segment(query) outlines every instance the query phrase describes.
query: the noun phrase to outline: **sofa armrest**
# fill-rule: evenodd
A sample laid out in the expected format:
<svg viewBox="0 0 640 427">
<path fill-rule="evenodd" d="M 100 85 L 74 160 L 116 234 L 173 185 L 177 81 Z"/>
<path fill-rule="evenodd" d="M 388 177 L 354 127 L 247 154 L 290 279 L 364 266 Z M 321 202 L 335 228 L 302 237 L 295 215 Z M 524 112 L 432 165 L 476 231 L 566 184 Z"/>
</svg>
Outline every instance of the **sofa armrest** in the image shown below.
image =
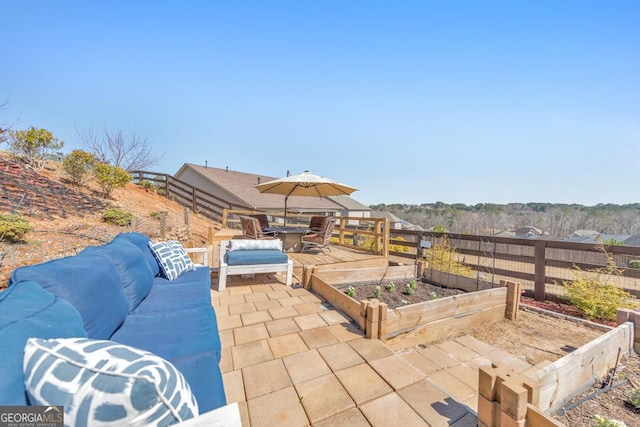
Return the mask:
<svg viewBox="0 0 640 427">
<path fill-rule="evenodd" d="M 186 253 L 188 254 L 195 253 L 202 253 L 202 260 L 203 260 L 202 264 L 203 266 L 210 267 L 208 260 L 208 248 L 204 247 L 200 248 L 184 248 Z"/>
<path fill-rule="evenodd" d="M 239 409 L 237 402 L 233 402 L 224 406 L 205 413 L 180 423 L 176 424 L 176 426 L 185 427 L 242 427 L 242 424 Z"/>
</svg>

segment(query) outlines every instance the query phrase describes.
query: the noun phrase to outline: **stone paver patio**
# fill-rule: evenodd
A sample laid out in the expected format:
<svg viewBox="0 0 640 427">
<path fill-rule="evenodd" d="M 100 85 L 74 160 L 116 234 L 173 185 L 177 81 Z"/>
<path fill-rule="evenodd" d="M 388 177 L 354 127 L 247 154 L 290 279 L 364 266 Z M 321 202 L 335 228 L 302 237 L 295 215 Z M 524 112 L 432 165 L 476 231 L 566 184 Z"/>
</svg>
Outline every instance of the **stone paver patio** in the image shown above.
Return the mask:
<svg viewBox="0 0 640 427">
<path fill-rule="evenodd" d="M 223 348 L 221 366 L 228 402 L 238 402 L 244 426 L 388 426 L 392 425 L 468 427 L 476 425 L 478 367 L 496 361 L 510 362 L 525 371 L 530 365 L 469 335 L 422 348 L 395 352 L 378 340 L 366 339 L 350 319 L 329 305 L 320 297 L 301 287 L 286 287 L 278 276 L 262 274 L 253 279 L 242 279 L 238 276 L 231 277 L 224 292 L 211 291 Z"/>
</svg>

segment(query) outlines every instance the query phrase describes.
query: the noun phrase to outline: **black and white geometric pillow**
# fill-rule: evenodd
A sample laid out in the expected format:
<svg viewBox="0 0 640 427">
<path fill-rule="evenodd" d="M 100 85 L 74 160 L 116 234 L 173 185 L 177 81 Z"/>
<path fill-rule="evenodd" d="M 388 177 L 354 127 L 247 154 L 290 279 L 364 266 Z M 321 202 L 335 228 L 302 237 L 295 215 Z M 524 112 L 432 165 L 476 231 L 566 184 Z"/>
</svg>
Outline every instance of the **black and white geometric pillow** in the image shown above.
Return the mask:
<svg viewBox="0 0 640 427">
<path fill-rule="evenodd" d="M 153 254 L 157 260 L 165 277 L 169 280 L 173 280 L 180 276 L 182 273 L 193 270 L 195 268 L 193 263 L 181 244 L 177 241 L 157 242 L 155 243 L 150 241 L 149 246 Z"/>
<path fill-rule="evenodd" d="M 149 352 L 113 342 L 79 338 L 53 339 L 49 340 L 30 338 L 25 348 L 23 367 L 28 398 L 31 405 L 64 405 L 64 425 L 139 426 L 157 425 L 164 426 L 174 424 L 198 415 L 197 403 L 184 377 L 171 363 Z"/>
</svg>

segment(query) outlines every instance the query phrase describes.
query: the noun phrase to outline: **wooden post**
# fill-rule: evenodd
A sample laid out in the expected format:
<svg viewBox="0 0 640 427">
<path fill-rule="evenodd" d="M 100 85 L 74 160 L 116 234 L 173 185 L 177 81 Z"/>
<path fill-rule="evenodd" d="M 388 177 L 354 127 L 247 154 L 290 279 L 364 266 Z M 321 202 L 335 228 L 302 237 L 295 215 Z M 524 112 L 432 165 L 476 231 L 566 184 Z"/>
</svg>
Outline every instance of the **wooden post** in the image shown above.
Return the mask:
<svg viewBox="0 0 640 427">
<path fill-rule="evenodd" d="M 388 304 L 380 302 L 379 305 L 379 321 L 378 338 L 383 342 L 387 342 L 387 320 Z"/>
<path fill-rule="evenodd" d="M 527 390 L 521 385 L 514 381 L 503 381 L 501 388 L 501 396 L 502 398 L 500 402 L 501 410 L 501 426 L 517 426 L 521 423 L 524 427 L 524 421 L 526 417 L 527 405 Z"/>
<path fill-rule="evenodd" d="M 367 306 L 366 311 L 366 328 L 365 333 L 367 338 L 372 339 L 378 338 L 379 324 L 379 312 L 380 312 L 378 300 L 372 299 Z"/>
<path fill-rule="evenodd" d="M 360 330 L 364 332 L 365 332 L 366 328 L 367 310 L 368 306 L 370 302 L 367 298 L 367 300 L 361 300 L 360 303 L 360 315 L 358 319 L 358 325 Z"/>
<path fill-rule="evenodd" d="M 527 404 L 539 400 L 539 385 L 529 378 L 514 371 L 509 365 L 499 362 L 495 362 L 490 365 L 479 367 L 478 396 L 478 426 L 524 427 L 526 423 Z"/>
<path fill-rule="evenodd" d="M 192 209 L 194 212 L 198 212 L 197 205 L 197 191 L 196 187 L 192 187 Z"/>
<path fill-rule="evenodd" d="M 513 321 L 517 320 L 518 316 L 520 299 L 521 289 L 522 287 L 520 283 L 508 281 L 501 281 L 501 285 L 504 282 L 507 288 L 506 308 L 505 313 L 505 318 L 509 320 Z"/>
<path fill-rule="evenodd" d="M 545 254 L 546 240 L 536 240 L 534 248 L 534 260 L 535 264 L 534 277 L 534 299 L 537 301 L 545 301 L 545 288 L 546 284 L 545 281 L 546 275 L 545 262 L 546 252 Z"/>
</svg>

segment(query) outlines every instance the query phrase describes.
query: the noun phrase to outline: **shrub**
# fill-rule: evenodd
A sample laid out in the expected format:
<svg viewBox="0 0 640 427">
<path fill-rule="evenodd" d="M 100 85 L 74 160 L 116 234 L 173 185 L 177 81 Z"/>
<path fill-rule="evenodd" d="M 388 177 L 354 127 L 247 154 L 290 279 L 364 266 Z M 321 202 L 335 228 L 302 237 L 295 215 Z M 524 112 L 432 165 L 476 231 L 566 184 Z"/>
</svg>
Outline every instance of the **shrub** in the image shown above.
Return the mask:
<svg viewBox="0 0 640 427">
<path fill-rule="evenodd" d="M 51 132 L 45 129 L 38 129 L 31 127 L 26 130 L 9 131 L 8 140 L 8 150 L 13 157 L 27 164 L 40 168 L 44 165 L 45 160 L 53 158 L 55 153 L 64 146 L 64 142 L 55 138 Z"/>
<path fill-rule="evenodd" d="M 120 209 L 114 208 L 106 210 L 103 214 L 103 221 L 112 224 L 120 226 L 126 226 L 131 224 L 133 219 L 133 214 L 129 212 Z"/>
<path fill-rule="evenodd" d="M 640 269 L 640 259 L 635 259 L 637 260 L 630 260 L 628 264 L 629 267 L 631 268 L 635 268 Z"/>
<path fill-rule="evenodd" d="M 142 181 L 138 184 L 147 191 L 149 192 L 153 192 L 157 193 L 158 191 L 158 186 L 154 185 L 151 181 L 145 180 Z"/>
<path fill-rule="evenodd" d="M 608 419 L 603 417 L 599 415 L 595 415 L 595 421 L 593 425 L 593 427 L 626 427 L 625 423 L 621 421 L 613 419 Z"/>
<path fill-rule="evenodd" d="M 63 169 L 69 176 L 73 185 L 77 186 L 81 186 L 90 179 L 95 159 L 94 155 L 82 150 L 74 150 L 68 155 L 67 155 L 63 161 Z"/>
<path fill-rule="evenodd" d="M 635 407 L 636 409 L 640 409 L 640 388 L 634 388 L 631 392 L 628 399 L 629 403 Z"/>
<path fill-rule="evenodd" d="M 0 214 L 0 241 L 16 242 L 22 240 L 25 234 L 26 234 L 33 229 L 26 219 L 20 215 L 12 214 Z"/>
<path fill-rule="evenodd" d="M 351 297 L 354 298 L 355 298 L 356 295 L 356 291 L 354 287 L 353 286 L 349 286 L 346 291 L 346 294 Z"/>
<path fill-rule="evenodd" d="M 605 267 L 589 270 L 583 270 L 578 267 L 574 267 L 573 279 L 568 281 L 562 281 L 562 286 L 564 286 L 568 294 L 567 299 L 574 305 L 585 313 L 590 320 L 615 320 L 616 316 L 616 312 L 619 307 L 627 307 L 630 303 L 631 295 L 619 287 L 614 283 L 610 283 L 612 278 L 621 275 L 622 271 L 618 269 L 613 259 L 605 252 L 607 259 L 607 264 Z"/>
<path fill-rule="evenodd" d="M 394 292 L 396 288 L 395 289 L 395 284 L 393 282 L 389 282 L 385 287 L 388 292 Z"/>
<path fill-rule="evenodd" d="M 473 270 L 457 260 L 457 252 L 455 248 L 451 246 L 449 239 L 446 236 L 437 240 L 431 249 L 428 249 L 426 259 L 430 268 L 440 271 L 466 277 L 475 277 L 476 275 Z"/>
<path fill-rule="evenodd" d="M 111 193 L 113 189 L 125 186 L 132 179 L 130 174 L 122 168 L 103 163 L 97 163 L 94 167 L 94 176 L 103 191 L 104 195 L 108 197 Z"/>
</svg>

